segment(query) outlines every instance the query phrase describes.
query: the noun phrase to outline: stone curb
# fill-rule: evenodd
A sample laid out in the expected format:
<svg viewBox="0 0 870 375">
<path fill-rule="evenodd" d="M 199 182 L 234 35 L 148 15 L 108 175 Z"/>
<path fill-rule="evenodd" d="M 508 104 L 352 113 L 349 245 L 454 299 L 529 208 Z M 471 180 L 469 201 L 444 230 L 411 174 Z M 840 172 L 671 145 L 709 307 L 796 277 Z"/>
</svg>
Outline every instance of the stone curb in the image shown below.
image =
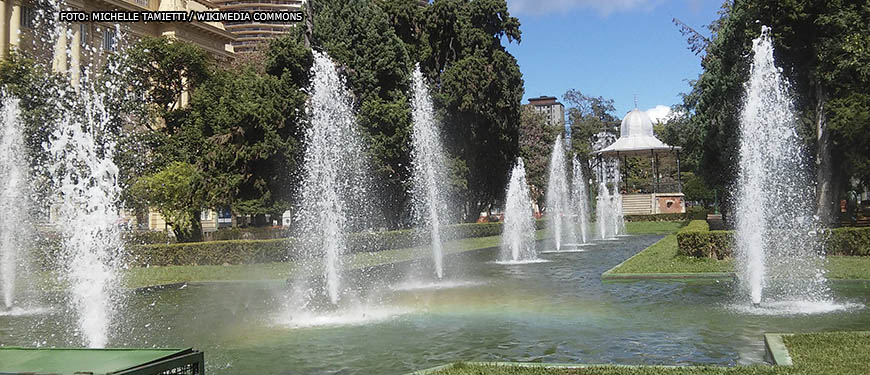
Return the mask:
<svg viewBox="0 0 870 375">
<path fill-rule="evenodd" d="M 792 366 L 793 363 L 787 348 L 784 343 L 783 337 L 790 334 L 772 333 L 766 333 L 764 337 L 765 348 L 768 355 L 771 359 L 774 365 L 783 366 Z"/>
</svg>

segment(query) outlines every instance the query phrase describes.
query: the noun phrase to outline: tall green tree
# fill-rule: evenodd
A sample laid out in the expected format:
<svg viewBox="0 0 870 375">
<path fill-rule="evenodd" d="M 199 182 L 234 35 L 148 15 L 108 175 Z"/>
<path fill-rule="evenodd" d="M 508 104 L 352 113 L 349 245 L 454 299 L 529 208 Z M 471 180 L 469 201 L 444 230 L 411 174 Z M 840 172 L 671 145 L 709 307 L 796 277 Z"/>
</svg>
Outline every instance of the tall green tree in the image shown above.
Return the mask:
<svg viewBox="0 0 870 375">
<path fill-rule="evenodd" d="M 425 10 L 424 46 L 422 55 L 424 71 L 434 89 L 433 95 L 444 123 L 446 146 L 457 162 L 452 168 L 453 172 L 466 173 L 457 177 L 467 183 L 467 190 L 458 193 L 465 203 L 465 220 L 476 220 L 479 212 L 503 197 L 510 170 L 519 151 L 519 130 L 523 81 L 516 59 L 504 48 L 503 40 L 520 42 L 521 36 L 519 19 L 510 16 L 505 0 L 440 0 L 432 3 Z"/>
<path fill-rule="evenodd" d="M 618 137 L 620 120 L 615 114 L 615 108 L 613 99 L 608 99 L 600 96 L 596 97 L 583 94 L 580 90 L 571 89 L 566 92 L 563 97 L 565 101 L 569 106 L 567 112 L 567 120 L 571 135 L 571 153 L 577 156 L 586 166 L 594 146 L 599 140 L 603 133 L 608 133 Z M 590 175 L 588 170 L 585 175 Z"/>
<path fill-rule="evenodd" d="M 870 34 L 866 21 L 870 15 L 868 4 L 845 1 L 800 0 L 778 1 L 726 2 L 720 13 L 721 17 L 710 25 L 711 38 L 694 39 L 710 41 L 703 46 L 702 73 L 683 102 L 694 114 L 691 121 L 701 129 L 703 149 L 699 167 L 707 183 L 716 187 L 727 187 L 736 176 L 737 118 L 749 67 L 748 53 L 752 39 L 758 36 L 762 25 L 771 26 L 777 62 L 792 85 L 796 108 L 801 122 L 798 130 L 805 138 L 809 149 L 815 151 L 818 196 L 817 212 L 827 223 L 833 220 L 837 202 L 848 177 L 862 173 L 859 161 L 868 156 L 865 140 L 852 137 L 854 124 L 861 124 L 859 112 L 853 110 L 867 86 L 867 41 Z M 867 129 L 865 125 L 857 125 L 859 129 Z"/>
<path fill-rule="evenodd" d="M 368 159 L 373 165 L 375 180 L 380 181 L 377 192 L 383 205 L 383 215 L 391 226 L 399 226 L 407 209 L 409 200 L 407 184 L 410 178 L 410 153 L 411 117 L 408 91 L 411 71 L 413 67 L 404 41 L 397 34 L 390 22 L 390 15 L 373 0 L 325 0 L 311 3 L 314 14 L 314 48 L 327 52 L 346 75 L 348 86 L 354 94 L 358 115 L 358 123 L 363 130 L 368 148 Z"/>
</svg>

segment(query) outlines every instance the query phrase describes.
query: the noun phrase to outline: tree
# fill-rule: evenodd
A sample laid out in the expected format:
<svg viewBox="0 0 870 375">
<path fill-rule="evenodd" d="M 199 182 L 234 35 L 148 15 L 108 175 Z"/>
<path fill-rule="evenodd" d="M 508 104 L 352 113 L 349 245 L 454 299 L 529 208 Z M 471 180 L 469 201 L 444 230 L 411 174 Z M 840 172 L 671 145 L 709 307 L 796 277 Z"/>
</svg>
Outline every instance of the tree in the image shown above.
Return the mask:
<svg viewBox="0 0 870 375">
<path fill-rule="evenodd" d="M 305 95 L 299 90 L 288 90 L 277 77 L 258 73 L 251 66 L 232 71 L 219 70 L 195 92 L 192 98 L 186 126 L 199 130 L 202 138 L 201 155 L 197 161 L 206 191 L 204 202 L 208 207 L 231 207 L 237 215 L 270 215 L 275 217 L 288 208 L 292 185 L 297 181 L 292 178 L 296 163 L 294 155 L 298 147 L 302 124 L 298 119 L 285 115 L 299 112 L 304 107 Z"/>
<path fill-rule="evenodd" d="M 546 191 L 547 171 L 552 144 L 559 133 L 564 130 L 549 125 L 546 116 L 528 105 L 523 107 L 521 115 L 519 132 L 520 154 L 524 161 L 526 170 L 527 181 L 531 191 L 531 197 L 533 201 L 543 204 L 542 200 Z"/>
<path fill-rule="evenodd" d="M 601 97 L 587 96 L 577 90 L 571 89 L 566 92 L 563 97 L 569 107 L 567 112 L 568 122 L 571 132 L 571 152 L 578 157 L 580 161 L 587 165 L 590 153 L 595 150 L 593 146 L 598 143 L 603 133 L 608 133 L 618 137 L 620 120 L 615 114 L 614 100 Z M 588 170 L 585 175 L 590 175 Z"/>
<path fill-rule="evenodd" d="M 126 82 L 136 97 L 143 98 L 156 109 L 155 117 L 164 117 L 174 110 L 181 109 L 183 95 L 191 92 L 199 85 L 208 79 L 214 65 L 203 50 L 192 44 L 166 38 L 144 37 L 126 51 L 126 56 L 123 60 Z M 143 126 L 151 127 L 149 115 L 141 116 Z M 172 122 L 167 122 L 167 126 L 172 126 Z"/>
<path fill-rule="evenodd" d="M 157 209 L 172 228 L 178 242 L 201 241 L 200 213 L 202 205 L 202 182 L 200 171 L 193 165 L 182 162 L 173 162 L 158 172 L 139 178 L 131 188 L 133 195 L 141 198 L 146 204 Z"/>
<path fill-rule="evenodd" d="M 389 20 L 389 15 L 374 2 L 369 0 L 356 0 L 348 1 L 327 0 L 311 3 L 314 14 L 314 32 L 315 48 L 327 52 L 346 75 L 348 86 L 355 96 L 359 124 L 366 138 L 368 161 L 373 164 L 375 180 L 383 182 L 377 186 L 382 212 L 389 226 L 399 226 L 409 201 L 407 184 L 410 178 L 410 158 L 411 114 L 408 94 L 412 64 L 402 39 L 398 37 Z"/>
<path fill-rule="evenodd" d="M 523 92 L 523 81 L 516 59 L 508 53 L 502 44 L 503 39 L 520 42 L 519 20 L 510 16 L 505 0 L 443 0 L 432 3 L 425 10 L 424 46 L 421 65 L 433 88 L 433 95 L 440 115 L 443 120 L 448 151 L 458 159 L 451 169 L 456 172 L 467 171 L 464 175 L 456 176 L 455 180 L 465 180 L 467 190 L 457 193 L 465 202 L 465 220 L 476 220 L 480 211 L 503 197 L 510 170 L 519 152 L 518 132 L 520 120 L 520 104 Z"/>
<path fill-rule="evenodd" d="M 870 14 L 870 5 L 844 1 L 792 0 L 725 3 L 718 19 L 709 28 L 712 33 L 702 64 L 704 71 L 694 85 L 692 92 L 684 98 L 685 107 L 695 112 L 691 120 L 701 131 L 703 142 L 699 168 L 708 184 L 718 187 L 727 187 L 736 176 L 737 118 L 749 67 L 746 51 L 750 51 L 752 39 L 760 34 L 761 24 L 772 27 L 777 62 L 792 85 L 800 124 L 798 131 L 806 139 L 808 148 L 815 151 L 817 182 L 817 213 L 827 223 L 833 220 L 837 201 L 849 176 L 860 175 L 860 163 L 844 162 L 847 153 L 852 153 L 852 161 L 868 156 L 863 139 L 851 137 L 852 131 L 842 132 L 858 119 L 843 113 L 857 113 L 850 109 L 861 97 L 852 95 L 868 92 L 868 53 L 866 47 L 870 31 L 865 21 Z"/>
</svg>

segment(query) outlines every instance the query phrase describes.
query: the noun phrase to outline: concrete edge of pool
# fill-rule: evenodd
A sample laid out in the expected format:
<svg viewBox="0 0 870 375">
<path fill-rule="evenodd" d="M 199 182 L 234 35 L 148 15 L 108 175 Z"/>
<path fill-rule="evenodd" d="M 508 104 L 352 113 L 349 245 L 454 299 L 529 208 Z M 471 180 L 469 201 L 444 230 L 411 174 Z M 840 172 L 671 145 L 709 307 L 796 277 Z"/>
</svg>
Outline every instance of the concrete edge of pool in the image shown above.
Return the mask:
<svg viewBox="0 0 870 375">
<path fill-rule="evenodd" d="M 575 369 L 586 368 L 609 367 L 634 368 L 682 368 L 691 366 L 663 365 L 635 365 L 613 364 L 590 364 L 568 363 L 541 363 L 519 362 L 479 362 L 471 361 L 462 363 L 471 365 L 486 366 L 524 367 L 529 368 L 554 368 Z M 454 363 L 447 364 L 407 373 L 406 375 L 430 375 L 454 365 Z"/>
<path fill-rule="evenodd" d="M 769 357 L 775 365 L 784 366 L 791 366 L 793 363 L 788 350 L 783 340 L 783 336 L 787 336 L 791 334 L 775 333 L 766 333 L 764 336 L 765 349 Z"/>
</svg>

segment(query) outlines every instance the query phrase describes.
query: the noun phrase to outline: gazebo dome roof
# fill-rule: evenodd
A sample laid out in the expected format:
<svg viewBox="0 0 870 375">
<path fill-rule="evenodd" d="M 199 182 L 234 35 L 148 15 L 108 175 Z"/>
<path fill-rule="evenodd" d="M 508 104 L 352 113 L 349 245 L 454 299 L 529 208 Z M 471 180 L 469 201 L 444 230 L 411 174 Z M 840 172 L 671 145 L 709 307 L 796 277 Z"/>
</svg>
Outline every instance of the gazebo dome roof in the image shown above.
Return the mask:
<svg viewBox="0 0 870 375">
<path fill-rule="evenodd" d="M 651 120 L 647 113 L 636 108 L 626 114 L 622 121 L 620 129 L 620 137 L 612 144 L 600 150 L 593 152 L 593 154 L 640 153 L 645 151 L 668 150 L 679 149 L 679 147 L 670 146 L 655 137 L 653 130 L 653 125 Z"/>
<path fill-rule="evenodd" d="M 621 134 L 620 138 L 627 137 L 638 137 L 643 136 L 654 137 L 652 121 L 646 112 L 635 109 L 626 114 L 621 123 Z"/>
</svg>

